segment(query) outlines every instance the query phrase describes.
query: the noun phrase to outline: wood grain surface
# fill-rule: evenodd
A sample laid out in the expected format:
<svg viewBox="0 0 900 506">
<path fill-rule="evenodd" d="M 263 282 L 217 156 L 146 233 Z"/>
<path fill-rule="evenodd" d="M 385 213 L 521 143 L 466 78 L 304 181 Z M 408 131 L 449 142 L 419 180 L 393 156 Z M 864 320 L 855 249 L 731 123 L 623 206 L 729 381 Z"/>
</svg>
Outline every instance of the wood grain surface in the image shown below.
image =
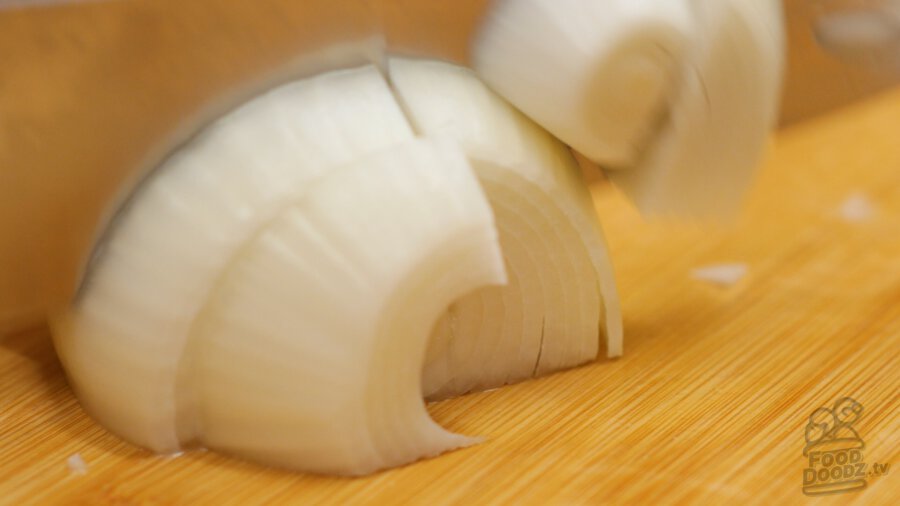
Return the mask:
<svg viewBox="0 0 900 506">
<path fill-rule="evenodd" d="M 0 342 L 0 504 L 279 504 L 283 503 L 524 504 L 811 503 L 802 493 L 804 427 L 812 411 L 849 395 L 865 407 L 855 428 L 864 442 L 866 463 L 900 465 L 900 89 L 781 132 L 739 222 L 729 227 L 642 220 L 615 189 L 600 183 L 594 190 L 597 208 L 608 234 L 623 299 L 626 334 L 626 356 L 522 384 L 430 405 L 432 416 L 451 430 L 488 437 L 481 445 L 361 479 L 339 479 L 278 471 L 210 453 L 192 453 L 176 458 L 158 457 L 119 441 L 83 414 L 68 387 L 45 330 L 10 335 Z M 886 476 L 868 478 L 865 490 L 815 500 L 816 504 L 900 504 L 900 470 L 891 468 Z M 739 284 L 723 289 L 692 279 L 691 268 L 717 262 L 745 262 L 750 272 Z M 872 216 L 849 223 L 839 210 L 854 191 L 871 200 Z M 88 473 L 80 475 L 69 470 L 66 459 L 77 452 L 87 461 Z"/>
</svg>

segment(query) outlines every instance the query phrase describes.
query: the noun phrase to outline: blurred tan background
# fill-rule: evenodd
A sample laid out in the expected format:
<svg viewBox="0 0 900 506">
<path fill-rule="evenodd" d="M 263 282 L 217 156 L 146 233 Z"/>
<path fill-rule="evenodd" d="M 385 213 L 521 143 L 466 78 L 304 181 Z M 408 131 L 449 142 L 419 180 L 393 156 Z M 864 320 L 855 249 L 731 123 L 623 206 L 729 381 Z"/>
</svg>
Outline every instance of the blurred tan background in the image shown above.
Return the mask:
<svg viewBox="0 0 900 506">
<path fill-rule="evenodd" d="M 869 61 L 841 58 L 824 50 L 817 42 L 815 27 L 821 17 L 842 8 L 876 6 L 882 3 L 877 0 L 784 0 L 788 29 L 789 62 L 782 111 L 782 123 L 789 123 L 804 119 L 824 110 L 847 104 L 859 98 L 900 83 L 900 66 L 894 67 L 880 66 Z M 885 0 L 892 3 L 897 0 Z"/>
</svg>

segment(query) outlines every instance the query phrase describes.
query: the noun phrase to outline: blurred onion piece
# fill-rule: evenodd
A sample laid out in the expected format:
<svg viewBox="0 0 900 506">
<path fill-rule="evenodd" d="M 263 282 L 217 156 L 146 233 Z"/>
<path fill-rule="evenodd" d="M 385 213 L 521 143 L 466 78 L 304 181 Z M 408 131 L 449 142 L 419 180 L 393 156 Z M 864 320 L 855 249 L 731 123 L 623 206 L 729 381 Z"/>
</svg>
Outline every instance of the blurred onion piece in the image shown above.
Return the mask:
<svg viewBox="0 0 900 506">
<path fill-rule="evenodd" d="M 478 72 L 497 91 L 555 135 L 609 171 L 610 178 L 626 191 L 644 213 L 697 217 L 727 217 L 734 213 L 759 163 L 776 119 L 783 68 L 784 39 L 781 3 L 776 0 L 620 0 L 587 3 L 577 0 L 498 0 L 475 39 L 473 59 Z"/>
</svg>

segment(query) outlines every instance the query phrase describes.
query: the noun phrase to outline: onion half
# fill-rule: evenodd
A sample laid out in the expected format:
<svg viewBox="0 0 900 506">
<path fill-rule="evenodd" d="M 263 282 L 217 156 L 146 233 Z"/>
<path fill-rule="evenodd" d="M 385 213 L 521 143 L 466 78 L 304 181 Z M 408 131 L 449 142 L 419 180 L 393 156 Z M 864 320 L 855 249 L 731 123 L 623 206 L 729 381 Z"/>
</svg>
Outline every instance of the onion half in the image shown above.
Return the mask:
<svg viewBox="0 0 900 506">
<path fill-rule="evenodd" d="M 621 354 L 622 328 L 612 271 L 592 203 L 569 149 L 485 87 L 471 72 L 446 63 L 391 58 L 387 64 L 388 80 L 373 66 L 332 72 L 277 87 L 225 115 L 169 157 L 138 189 L 103 237 L 73 308 L 55 323 L 54 340 L 64 366 L 85 409 L 117 435 L 163 454 L 200 445 L 291 469 L 337 474 L 365 474 L 471 444 L 478 439 L 448 433 L 429 418 L 423 401 L 501 385 L 581 364 L 596 358 L 603 324 L 610 356 Z"/>
</svg>

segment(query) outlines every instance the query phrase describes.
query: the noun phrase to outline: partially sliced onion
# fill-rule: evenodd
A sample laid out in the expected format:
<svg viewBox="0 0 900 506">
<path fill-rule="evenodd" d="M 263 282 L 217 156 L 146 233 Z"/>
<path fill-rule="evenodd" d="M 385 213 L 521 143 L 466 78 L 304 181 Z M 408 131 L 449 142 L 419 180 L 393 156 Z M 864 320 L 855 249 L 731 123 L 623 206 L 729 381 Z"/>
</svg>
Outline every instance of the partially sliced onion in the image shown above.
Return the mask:
<svg viewBox="0 0 900 506">
<path fill-rule="evenodd" d="M 579 168 L 565 146 L 494 94 L 469 70 L 442 62 L 391 58 L 388 67 L 391 83 L 418 134 L 444 136 L 458 140 L 467 152 L 495 212 L 511 284 L 482 290 L 455 303 L 437 328 L 427 358 L 424 391 L 431 398 L 440 398 L 497 386 L 584 363 L 597 357 L 604 319 L 608 356 L 619 356 L 622 351 L 621 318 L 610 261 L 592 202 L 579 176 Z"/>
<path fill-rule="evenodd" d="M 175 152 L 138 191 L 109 232 L 92 263 L 89 274 L 69 316 L 59 321 L 54 342 L 73 386 L 86 410 L 123 438 L 159 452 L 174 452 L 182 448 L 176 430 L 176 379 L 179 361 L 197 316 L 213 286 L 240 246 L 305 191 L 308 183 L 328 171 L 378 150 L 413 138 L 413 134 L 379 71 L 372 66 L 338 71 L 284 85 L 254 99 L 218 120 L 181 150 Z"/>
</svg>

